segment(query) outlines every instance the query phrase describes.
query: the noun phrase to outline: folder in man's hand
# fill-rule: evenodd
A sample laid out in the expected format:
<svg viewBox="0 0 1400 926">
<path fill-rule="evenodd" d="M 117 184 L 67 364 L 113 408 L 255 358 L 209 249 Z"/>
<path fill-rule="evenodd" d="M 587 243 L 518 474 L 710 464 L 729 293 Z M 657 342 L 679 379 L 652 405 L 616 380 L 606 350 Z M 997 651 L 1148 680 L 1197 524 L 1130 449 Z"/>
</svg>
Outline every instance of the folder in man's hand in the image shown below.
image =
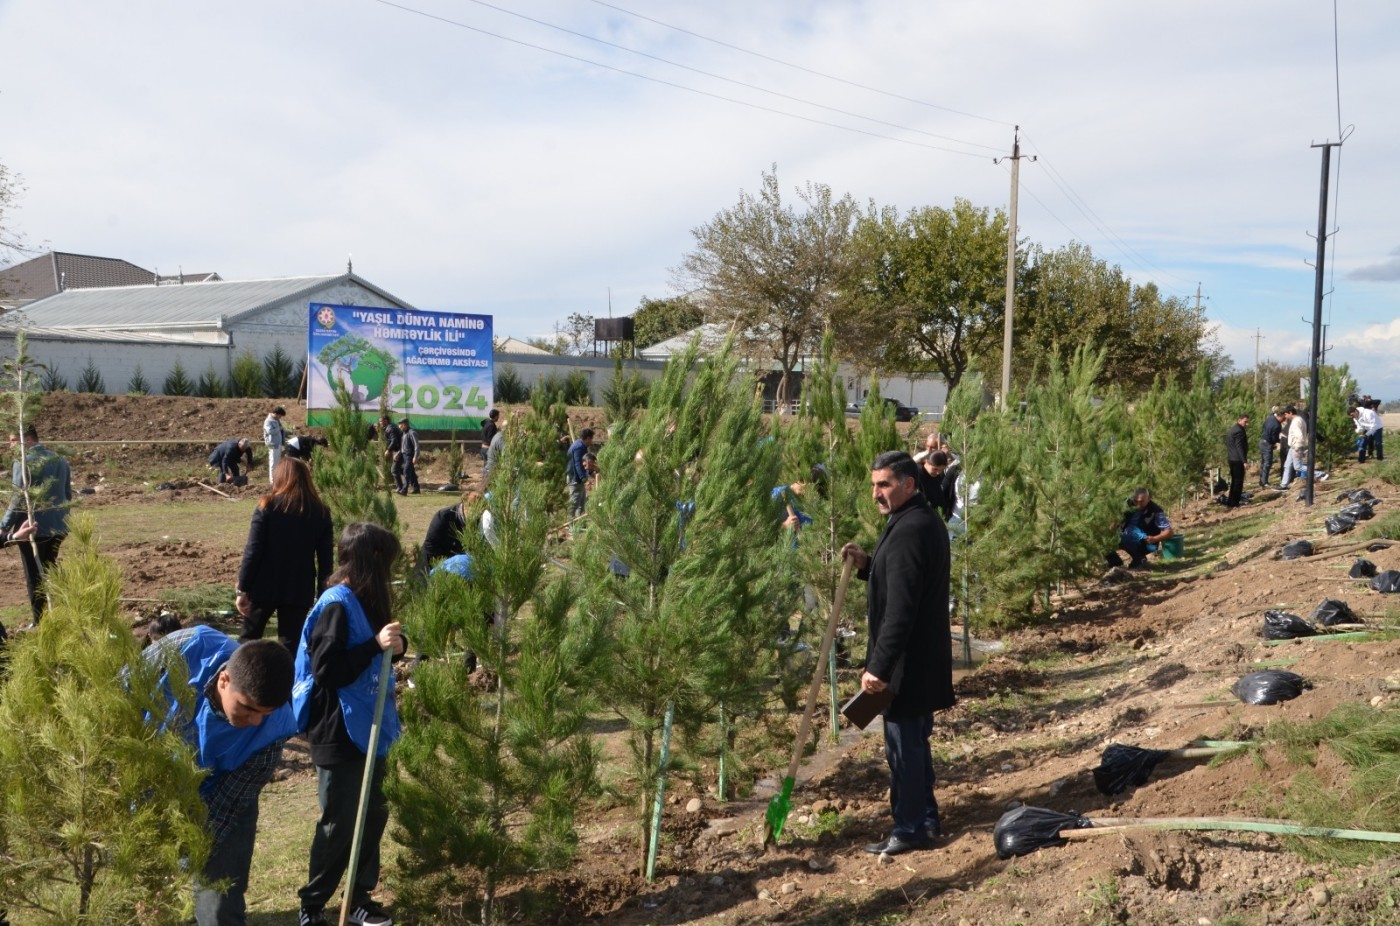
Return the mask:
<svg viewBox="0 0 1400 926">
<path fill-rule="evenodd" d="M 893 701 L 895 695 L 892 689 L 888 687 L 879 692 L 871 692 L 859 691 L 842 706 L 842 714 L 856 727 L 863 730 Z"/>
</svg>

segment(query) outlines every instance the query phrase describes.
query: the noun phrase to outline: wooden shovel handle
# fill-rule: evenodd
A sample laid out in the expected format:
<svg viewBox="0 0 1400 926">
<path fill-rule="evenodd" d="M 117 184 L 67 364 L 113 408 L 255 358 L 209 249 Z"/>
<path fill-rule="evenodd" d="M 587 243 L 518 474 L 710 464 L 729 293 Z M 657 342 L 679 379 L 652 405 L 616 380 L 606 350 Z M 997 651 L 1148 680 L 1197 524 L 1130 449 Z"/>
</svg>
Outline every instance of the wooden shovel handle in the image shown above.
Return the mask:
<svg viewBox="0 0 1400 926">
<path fill-rule="evenodd" d="M 853 570 L 853 562 L 848 559 L 844 561 L 842 572 L 833 603 L 832 609 L 808 691 L 805 707 L 786 777 L 795 778 L 809 732 L 824 672 Z"/>
</svg>

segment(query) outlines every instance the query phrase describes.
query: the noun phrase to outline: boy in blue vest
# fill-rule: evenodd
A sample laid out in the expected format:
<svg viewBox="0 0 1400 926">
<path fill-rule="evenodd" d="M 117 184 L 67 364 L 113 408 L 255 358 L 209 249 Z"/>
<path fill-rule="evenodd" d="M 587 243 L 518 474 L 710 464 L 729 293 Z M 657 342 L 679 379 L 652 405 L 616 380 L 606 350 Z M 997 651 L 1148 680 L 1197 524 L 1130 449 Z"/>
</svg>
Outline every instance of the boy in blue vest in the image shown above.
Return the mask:
<svg viewBox="0 0 1400 926">
<path fill-rule="evenodd" d="M 298 732 L 290 704 L 293 676 L 292 658 L 287 649 L 275 640 L 252 641 L 241 646 L 226 635 L 205 625 L 172 632 L 147 650 L 144 658 L 154 661 L 182 658 L 186 664 L 194 708 L 188 717 L 177 715 L 177 700 L 172 692 L 167 723 L 183 723 L 185 738 L 196 748 L 198 765 L 210 772 L 199 789 L 208 810 L 207 824 L 214 841 L 196 892 L 196 918 L 199 926 L 245 926 L 245 895 L 255 841 L 260 793 L 281 761 L 283 742 Z M 230 887 L 223 893 L 205 886 L 227 879 Z M 168 671 L 161 681 L 171 691 Z"/>
</svg>

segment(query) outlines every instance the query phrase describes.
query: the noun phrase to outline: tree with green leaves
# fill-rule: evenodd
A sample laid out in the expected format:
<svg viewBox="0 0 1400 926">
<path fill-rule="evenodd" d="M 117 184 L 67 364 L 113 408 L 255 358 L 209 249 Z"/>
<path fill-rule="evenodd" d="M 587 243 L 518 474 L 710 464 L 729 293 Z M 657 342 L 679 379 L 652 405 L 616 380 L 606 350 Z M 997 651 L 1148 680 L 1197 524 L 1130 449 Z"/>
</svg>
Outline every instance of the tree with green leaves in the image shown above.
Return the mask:
<svg viewBox="0 0 1400 926">
<path fill-rule="evenodd" d="M 194 385 L 189 379 L 182 362 L 177 359 L 172 369 L 163 382 L 163 394 L 170 396 L 189 396 L 193 393 Z"/>
<path fill-rule="evenodd" d="M 682 296 L 654 299 L 643 296 L 633 313 L 635 345 L 639 348 L 646 348 L 699 327 L 704 320 L 702 311 L 689 296 Z"/>
<path fill-rule="evenodd" d="M 196 396 L 204 398 L 221 398 L 226 394 L 222 379 L 214 369 L 212 364 L 200 376 L 195 386 L 194 392 Z"/>
<path fill-rule="evenodd" d="M 624 371 L 621 358 L 616 358 L 613 376 L 602 389 L 603 407 L 608 423 L 625 423 L 631 420 L 647 403 L 650 387 L 637 370 Z"/>
<path fill-rule="evenodd" d="M 872 208 L 857 224 L 855 238 L 856 268 L 847 286 L 856 310 L 840 320 L 848 353 L 857 348 L 862 356 L 877 357 L 880 369 L 905 371 L 936 370 L 953 390 L 965 373 L 1001 343 L 1004 317 L 1007 213 L 977 207 L 959 197 L 951 209 L 930 206 L 911 210 L 902 217 L 896 207 Z"/>
<path fill-rule="evenodd" d="M 446 897 L 456 897 L 479 884 L 481 923 L 497 921 L 496 894 L 503 881 L 567 863 L 578 843 L 573 821 L 578 804 L 595 786 L 596 752 L 587 732 L 597 658 L 604 644 L 603 626 L 572 607 L 574 595 L 566 575 L 547 573 L 546 549 L 551 522 L 543 515 L 558 487 L 545 481 L 526 448 L 509 442 L 493 479 L 493 545 L 474 529 L 463 535 L 471 575 L 445 570 L 434 572 L 406 609 L 404 624 L 428 659 L 418 665 L 402 708 L 406 730 L 391 758 L 396 773 L 386 780 L 386 790 L 395 812 L 397 841 L 406 848 L 397 900 L 432 916 Z M 463 649 L 475 654 L 481 667 L 473 677 L 460 655 Z M 517 434 L 535 431 L 528 420 L 516 419 Z M 477 524 L 483 501 L 472 506 L 467 523 Z M 463 878 L 463 867 L 479 873 L 476 885 Z"/>
<path fill-rule="evenodd" d="M 1015 403 L 1005 412 L 982 411 L 971 430 L 963 480 L 980 482 L 976 530 L 968 531 L 967 550 L 971 571 L 976 575 L 985 612 L 995 621 L 1014 623 L 1032 618 L 1059 582 L 1074 582 L 1102 572 L 1104 554 L 1115 545 L 1116 528 L 1139 465 L 1124 404 L 1115 389 L 1097 387 L 1104 360 L 1103 352 L 1081 348 L 1067 367 L 1052 356 L 1048 372 L 1025 390 L 1024 412 Z"/>
<path fill-rule="evenodd" d="M 234 358 L 230 380 L 230 395 L 239 398 L 254 398 L 262 396 L 262 365 L 252 351 L 245 349 Z"/>
<path fill-rule="evenodd" d="M 328 444 L 318 456 L 315 473 L 318 490 L 332 512 L 335 536 L 339 536 L 345 525 L 356 522 L 373 522 L 397 534 L 400 530 L 396 505 L 381 475 L 380 462 L 383 458 L 379 447 L 371 447 L 367 428 L 348 391 L 338 381 L 332 383 L 337 405 L 331 410 L 331 419 L 323 434 Z"/>
<path fill-rule="evenodd" d="M 90 356 L 88 362 L 82 371 L 79 378 L 76 391 L 84 393 L 96 393 L 101 394 L 106 392 L 106 386 L 100 371 Z"/>
<path fill-rule="evenodd" d="M 775 164 L 771 172 L 763 172 L 761 188 L 757 195 L 741 191 L 737 205 L 717 213 L 712 220 L 692 230 L 696 246 L 684 259 L 676 275 L 701 309 L 707 322 L 720 323 L 737 337 L 743 353 L 763 369 L 774 363 L 781 372 L 776 399 L 783 406 L 796 397 L 792 374 L 804 357 L 814 353 L 829 322 L 843 305 L 841 285 L 850 273 L 852 258 L 851 239 L 859 209 L 849 195 L 836 199 L 828 185 L 808 183 L 797 191 L 801 208 L 783 201 Z"/>
<path fill-rule="evenodd" d="M 1095 257 L 1089 247 L 1076 241 L 1058 249 L 1030 248 L 1026 276 L 1018 301 L 1012 378 L 1020 384 L 1051 354 L 1067 365 L 1081 344 L 1104 352 L 1103 381 L 1117 385 L 1130 395 L 1147 390 L 1158 377 L 1188 383 L 1202 358 L 1211 361 L 1213 371 L 1223 356 L 1203 312 L 1178 297 L 1164 297 L 1154 283 L 1136 284 L 1117 266 Z M 989 371 L 1000 369 L 1001 351 L 988 355 Z"/>
<path fill-rule="evenodd" d="M 263 387 L 265 396 L 269 398 L 295 397 L 298 387 L 293 360 L 286 353 L 279 344 L 274 347 L 273 351 L 263 357 Z"/>
<path fill-rule="evenodd" d="M 669 362 L 638 419 L 612 435 L 599 454 L 600 481 L 590 500 L 586 523 L 570 549 L 581 575 L 580 607 L 590 619 L 607 624 L 613 643 L 600 677 L 599 696 L 628 726 L 648 878 L 653 873 L 662 794 L 670 773 L 672 727 L 699 753 L 729 740 L 725 735 L 702 742 L 700 728 L 714 720 L 756 715 L 766 697 L 766 682 L 775 669 L 775 641 L 784 621 L 783 609 L 775 607 L 773 557 L 778 548 L 779 513 L 769 497 L 778 473 L 778 444 L 768 436 L 751 379 L 740 375 L 732 344 L 697 367 L 695 346 Z"/>
<path fill-rule="evenodd" d="M 203 774 L 182 734 L 146 722 L 149 715 L 164 716 L 168 705 L 159 683 L 160 667 L 146 664 L 120 610 L 120 568 L 98 552 L 90 517 L 75 518 L 64 558 L 50 573 L 48 617 L 36 630 L 9 644 L 9 671 L 0 688 L 0 860 L 0 895 L 13 911 L 25 911 L 28 923 L 62 926 L 77 923 L 137 922 L 174 926 L 185 921 L 194 900 L 189 872 L 202 870 L 210 842 L 204 831 L 205 809 L 197 791 Z"/>
<path fill-rule="evenodd" d="M 133 371 L 132 375 L 127 385 L 126 393 L 130 395 L 149 395 L 151 387 L 149 382 L 145 377 L 140 364 L 138 364 Z"/>
</svg>

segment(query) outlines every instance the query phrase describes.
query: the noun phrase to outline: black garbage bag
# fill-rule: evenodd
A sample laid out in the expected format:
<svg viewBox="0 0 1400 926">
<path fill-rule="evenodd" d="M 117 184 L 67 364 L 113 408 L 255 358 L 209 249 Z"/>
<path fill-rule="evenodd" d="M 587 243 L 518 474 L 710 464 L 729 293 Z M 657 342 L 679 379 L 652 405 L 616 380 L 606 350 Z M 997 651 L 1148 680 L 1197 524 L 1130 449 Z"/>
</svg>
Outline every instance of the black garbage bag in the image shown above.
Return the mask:
<svg viewBox="0 0 1400 926">
<path fill-rule="evenodd" d="M 1147 783 L 1156 766 L 1171 754 L 1167 751 L 1143 748 L 1124 744 L 1112 744 L 1103 751 L 1101 765 L 1092 770 L 1096 789 L 1107 797 L 1125 792 L 1130 786 L 1139 786 Z"/>
<path fill-rule="evenodd" d="M 1358 488 L 1348 493 L 1347 498 L 1353 502 L 1369 502 L 1374 501 L 1376 497 L 1368 490 L 1362 488 Z"/>
<path fill-rule="evenodd" d="M 1265 640 L 1288 640 L 1317 635 L 1317 629 L 1296 615 L 1276 610 L 1265 611 L 1263 629 L 1262 633 Z"/>
<path fill-rule="evenodd" d="M 1313 555 L 1313 546 L 1308 540 L 1298 540 L 1283 546 L 1281 555 L 1283 559 L 1289 560 Z"/>
<path fill-rule="evenodd" d="M 1313 622 L 1328 627 L 1343 624 L 1351 624 L 1359 622 L 1354 613 L 1346 602 L 1335 599 L 1324 599 L 1315 609 L 1312 615 Z"/>
<path fill-rule="evenodd" d="M 1066 813 L 1023 805 L 1003 814 L 994 827 L 994 841 L 998 858 L 1005 859 L 1025 855 L 1045 847 L 1062 845 L 1065 841 L 1060 835 L 1061 830 L 1091 828 L 1093 824 L 1091 820 L 1074 812 Z"/>
<path fill-rule="evenodd" d="M 1270 705 L 1298 697 L 1304 690 L 1312 688 L 1311 684 L 1295 673 L 1282 670 L 1266 670 L 1242 676 L 1232 687 L 1231 691 L 1245 703 L 1255 705 Z"/>
<path fill-rule="evenodd" d="M 1377 552 L 1389 549 L 1391 545 L 1387 542 L 1377 542 L 1370 544 L 1367 548 L 1367 552 Z"/>
<path fill-rule="evenodd" d="M 1374 516 L 1374 509 L 1372 504 L 1368 502 L 1356 502 L 1342 508 L 1338 513 L 1340 515 L 1346 515 L 1357 521 L 1371 520 Z"/>
<path fill-rule="evenodd" d="M 1394 570 L 1387 570 L 1375 576 L 1370 583 L 1370 588 L 1381 593 L 1395 593 L 1400 592 L 1400 571 Z"/>
<path fill-rule="evenodd" d="M 1329 517 L 1324 520 L 1324 524 L 1326 531 L 1329 536 L 1348 532 L 1355 528 L 1357 523 L 1355 518 L 1343 513 L 1339 513 Z"/>
<path fill-rule="evenodd" d="M 1369 578 L 1377 575 L 1378 570 L 1375 564 L 1370 560 L 1363 558 L 1358 558 L 1353 564 L 1349 572 L 1350 578 Z"/>
</svg>

